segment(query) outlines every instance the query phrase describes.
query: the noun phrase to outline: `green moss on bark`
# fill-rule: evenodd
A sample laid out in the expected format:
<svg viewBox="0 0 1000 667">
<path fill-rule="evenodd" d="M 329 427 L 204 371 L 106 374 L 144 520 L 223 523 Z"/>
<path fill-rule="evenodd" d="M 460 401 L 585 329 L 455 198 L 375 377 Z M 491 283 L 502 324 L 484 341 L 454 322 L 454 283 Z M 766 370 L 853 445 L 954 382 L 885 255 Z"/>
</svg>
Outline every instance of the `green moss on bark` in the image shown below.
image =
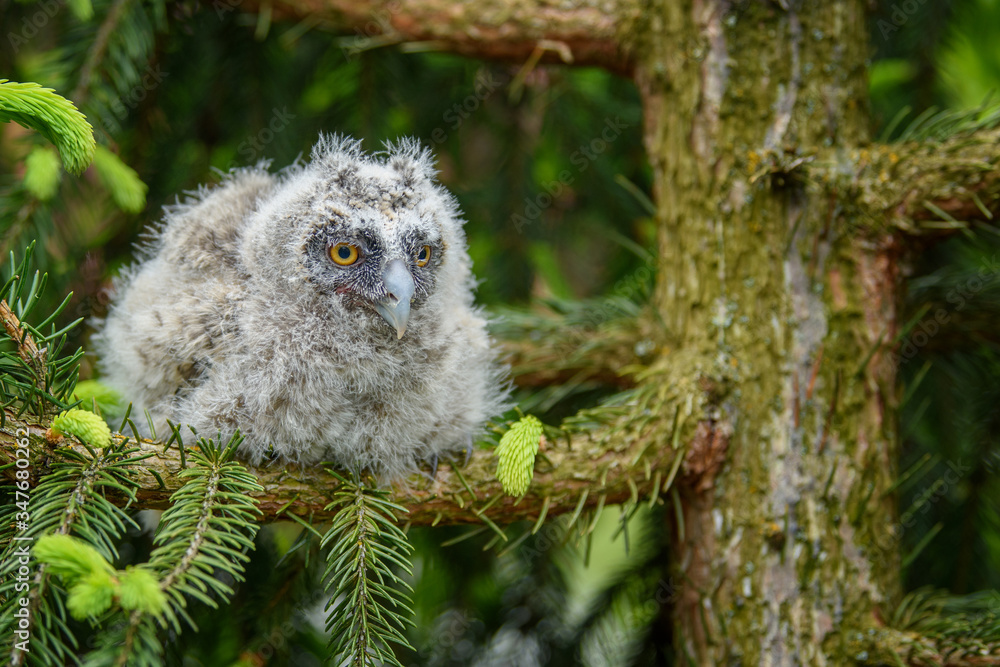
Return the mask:
<svg viewBox="0 0 1000 667">
<path fill-rule="evenodd" d="M 698 357 L 707 381 L 731 388 L 709 408 L 733 430 L 725 463 L 711 488 L 685 492 L 684 534 L 676 565 L 690 582 L 674 612 L 681 655 L 697 664 L 727 664 L 738 657 L 746 664 L 815 664 L 847 658 L 840 632 L 870 622 L 878 606 L 897 595 L 895 540 L 880 532 L 892 524 L 892 502 L 886 493 L 893 475 L 892 378 L 877 361 L 878 342 L 894 328 L 896 281 L 891 244 L 843 233 L 854 224 L 838 201 L 802 176 L 817 155 L 847 151 L 867 140 L 865 61 L 867 33 L 862 2 L 806 3 L 790 12 L 773 3 L 692 2 L 655 4 L 646 20 L 637 77 L 646 102 L 647 136 L 659 205 L 661 267 L 656 302 L 680 350 Z"/>
</svg>

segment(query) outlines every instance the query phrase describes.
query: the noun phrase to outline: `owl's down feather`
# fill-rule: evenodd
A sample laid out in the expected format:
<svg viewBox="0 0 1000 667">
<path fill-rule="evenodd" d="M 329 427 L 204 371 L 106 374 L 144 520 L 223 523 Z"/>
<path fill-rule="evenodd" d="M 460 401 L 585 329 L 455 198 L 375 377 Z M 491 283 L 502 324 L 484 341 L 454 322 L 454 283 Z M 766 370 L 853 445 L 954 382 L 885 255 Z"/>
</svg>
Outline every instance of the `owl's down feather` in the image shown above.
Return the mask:
<svg viewBox="0 0 1000 667">
<path fill-rule="evenodd" d="M 362 152 L 358 141 L 321 135 L 308 163 L 299 162 L 273 175 L 264 164 L 231 172 L 218 187 L 202 189 L 169 208 L 141 251 L 139 261 L 117 278 L 111 309 L 95 340 L 104 381 L 133 402 L 133 411 L 149 410 L 158 434 L 166 429 L 166 419 L 191 426 L 202 436 L 227 436 L 238 429 L 245 438 L 239 452 L 253 464 L 270 459 L 308 464 L 323 461 L 372 470 L 385 481 L 412 472 L 422 461 L 467 448 L 488 418 L 506 409 L 507 383 L 483 315 L 473 302 L 475 284 L 457 203 L 437 181 L 430 153 L 406 139 L 373 156 Z"/>
</svg>

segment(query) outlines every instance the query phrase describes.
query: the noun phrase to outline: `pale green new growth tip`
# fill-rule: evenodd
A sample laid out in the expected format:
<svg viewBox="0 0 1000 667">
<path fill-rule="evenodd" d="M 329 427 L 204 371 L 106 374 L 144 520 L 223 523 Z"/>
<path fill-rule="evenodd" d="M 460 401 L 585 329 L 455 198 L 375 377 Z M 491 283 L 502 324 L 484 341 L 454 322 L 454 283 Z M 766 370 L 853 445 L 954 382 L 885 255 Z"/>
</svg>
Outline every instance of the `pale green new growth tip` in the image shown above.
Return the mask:
<svg viewBox="0 0 1000 667">
<path fill-rule="evenodd" d="M 93 159 L 96 146 L 92 127 L 81 112 L 68 100 L 53 91 L 31 82 L 21 83 L 0 79 L 0 122 L 14 121 L 28 128 L 37 130 L 57 147 L 66 169 L 75 174 L 81 174 Z"/>
<path fill-rule="evenodd" d="M 116 205 L 125 212 L 132 213 L 140 213 L 145 206 L 146 184 L 141 180 L 136 172 L 123 162 L 119 157 L 104 146 L 98 146 L 94 158 L 94 166 L 102 182 L 109 191 Z"/>
<path fill-rule="evenodd" d="M 67 0 L 67 5 L 76 18 L 80 21 L 83 22 L 89 21 L 93 16 L 93 8 L 91 0 Z"/>
<path fill-rule="evenodd" d="M 25 160 L 25 170 L 23 182 L 24 186 L 33 196 L 42 201 L 50 200 L 56 193 L 61 179 L 62 173 L 59 157 L 50 147 L 35 146 Z"/>
<path fill-rule="evenodd" d="M 71 586 L 84 577 L 95 572 L 104 572 L 109 575 L 114 572 L 113 568 L 95 548 L 84 542 L 65 534 L 53 534 L 40 537 L 33 549 L 36 560 L 49 564 L 49 572 L 65 579 Z"/>
<path fill-rule="evenodd" d="M 111 606 L 114 598 L 115 588 L 113 576 L 108 572 L 101 570 L 96 570 L 87 574 L 68 589 L 66 604 L 71 616 L 78 620 L 97 617 L 105 613 Z"/>
<path fill-rule="evenodd" d="M 94 402 L 96 402 L 101 411 L 113 411 L 123 407 L 121 395 L 113 389 L 96 380 L 85 380 L 77 383 L 72 393 L 73 397 L 81 400 L 81 408 L 92 412 Z"/>
<path fill-rule="evenodd" d="M 111 433 L 109 428 L 102 418 L 89 411 L 75 408 L 62 413 L 53 420 L 51 428 L 55 433 L 63 435 L 75 435 L 90 446 L 96 448 L 104 448 L 110 445 Z"/>
<path fill-rule="evenodd" d="M 48 564 L 50 573 L 61 578 L 66 586 L 68 594 L 67 607 L 73 617 L 79 620 L 89 617 L 95 617 L 105 612 L 111 605 L 114 595 L 114 569 L 95 548 L 79 539 L 63 534 L 53 534 L 40 537 L 34 548 L 34 556 L 39 562 Z"/>
<path fill-rule="evenodd" d="M 118 576 L 119 583 L 118 590 L 119 603 L 123 609 L 130 611 L 137 611 L 157 616 L 161 615 L 167 608 L 167 598 L 154 574 L 150 571 L 141 567 L 130 567 L 123 571 L 119 571 Z"/>
<path fill-rule="evenodd" d="M 80 620 L 99 616 L 108 610 L 116 599 L 125 611 L 137 611 L 158 616 L 165 611 L 167 603 L 166 597 L 153 573 L 141 567 L 130 567 L 123 571 L 116 571 L 106 559 L 92 546 L 81 540 L 68 535 L 53 534 L 40 537 L 34 548 L 34 556 L 39 562 L 47 564 L 51 574 L 61 578 L 67 590 L 67 607 L 73 617 Z"/>
<path fill-rule="evenodd" d="M 542 433 L 542 423 L 533 415 L 527 415 L 513 425 L 502 437 L 496 451 L 499 460 L 496 475 L 503 485 L 506 494 L 517 497 L 522 495 L 527 491 L 533 474 L 534 462 L 538 449 Z"/>
</svg>

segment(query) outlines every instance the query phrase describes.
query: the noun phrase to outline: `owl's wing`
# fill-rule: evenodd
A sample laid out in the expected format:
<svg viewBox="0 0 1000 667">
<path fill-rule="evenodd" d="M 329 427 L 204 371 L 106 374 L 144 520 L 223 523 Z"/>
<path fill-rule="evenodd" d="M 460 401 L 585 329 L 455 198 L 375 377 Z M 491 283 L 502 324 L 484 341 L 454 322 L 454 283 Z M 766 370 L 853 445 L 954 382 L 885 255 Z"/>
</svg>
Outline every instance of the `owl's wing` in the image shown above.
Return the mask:
<svg viewBox="0 0 1000 667">
<path fill-rule="evenodd" d="M 238 260 L 238 241 L 246 219 L 275 188 L 278 179 L 261 166 L 239 170 L 228 174 L 221 184 L 213 188 L 202 187 L 183 201 L 165 208 L 164 220 L 153 233 L 147 255 L 159 256 L 179 268 L 200 271 L 209 271 L 236 267 Z"/>
<path fill-rule="evenodd" d="M 171 406 L 198 383 L 215 358 L 219 358 L 235 336 L 234 314 L 241 296 L 238 243 L 244 221 L 273 189 L 277 180 L 261 167 L 234 172 L 218 187 L 200 190 L 183 202 L 167 208 L 162 224 L 150 231 L 142 262 L 126 270 L 117 281 L 110 313 L 95 340 L 101 360 L 103 380 L 126 396 L 138 411 L 148 409 L 155 418 L 171 413 Z"/>
</svg>

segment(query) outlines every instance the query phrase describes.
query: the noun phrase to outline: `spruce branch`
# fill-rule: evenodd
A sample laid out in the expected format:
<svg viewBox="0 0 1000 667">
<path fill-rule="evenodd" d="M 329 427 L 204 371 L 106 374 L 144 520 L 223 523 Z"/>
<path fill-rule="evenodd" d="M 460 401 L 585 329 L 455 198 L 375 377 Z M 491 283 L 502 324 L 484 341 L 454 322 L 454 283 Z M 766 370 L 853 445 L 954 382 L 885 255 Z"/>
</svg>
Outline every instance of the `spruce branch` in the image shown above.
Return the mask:
<svg viewBox="0 0 1000 667">
<path fill-rule="evenodd" d="M 97 637 L 95 649 L 86 655 L 86 667 L 159 667 L 163 665 L 164 646 L 160 638 L 157 625 L 153 617 L 136 611 L 123 621 L 119 620 L 110 624 L 106 632 L 100 633 Z"/>
<path fill-rule="evenodd" d="M 537 521 L 543 509 L 550 517 L 570 512 L 575 516 L 595 507 L 640 499 L 653 503 L 687 470 L 697 482 L 699 470 L 710 471 L 716 468 L 694 460 L 686 467 L 685 450 L 697 427 L 710 433 L 727 426 L 702 420 L 706 391 L 700 382 L 701 372 L 679 354 L 648 370 L 640 387 L 617 395 L 566 420 L 560 428 L 547 427 L 539 447 L 539 457 L 529 490 L 521 500 L 504 496 L 500 482 L 495 478 L 495 460 L 490 449 L 476 449 L 465 467 L 442 466 L 432 481 L 418 472 L 394 487 L 392 499 L 409 510 L 408 520 L 414 525 L 508 523 L 520 520 Z M 262 466 L 254 470 L 263 489 L 251 492 L 267 520 L 280 519 L 285 513 L 320 521 L 333 517 L 327 506 L 329 490 L 339 486 L 338 480 L 317 466 Z M 134 508 L 163 509 L 171 505 L 170 497 L 186 482 L 177 471 L 185 467 L 178 446 L 142 440 L 140 448 L 153 455 L 143 461 L 143 473 Z M 0 463 L 13 460 L 16 445 L 13 431 L 20 428 L 42 435 L 50 424 L 22 419 L 10 411 L 6 429 L 0 429 Z M 664 387 L 656 384 L 665 373 Z M 661 414 L 671 415 L 671 419 L 658 419 Z"/>
<path fill-rule="evenodd" d="M 87 57 L 81 69 L 77 85 L 73 92 L 72 97 L 81 102 L 88 96 L 92 78 L 103 60 L 108 49 L 109 41 L 120 23 L 131 0 L 114 0 L 110 10 L 104 19 L 87 53 Z"/>
<path fill-rule="evenodd" d="M 640 6 L 630 2 L 588 0 L 567 5 L 516 2 L 512 0 L 491 0 L 468 4 L 437 0 L 401 3 L 386 3 L 379 0 L 285 0 L 275 3 L 253 0 L 238 7 L 243 11 L 270 12 L 275 20 L 309 18 L 348 33 L 342 41 L 344 52 L 349 57 L 375 44 L 417 43 L 412 47 L 446 50 L 473 57 L 500 59 L 523 63 L 529 60 L 579 65 L 598 65 L 624 73 L 632 69 L 630 55 L 622 45 L 630 27 L 640 14 Z"/>
<path fill-rule="evenodd" d="M 78 61 L 79 73 L 73 96 L 90 117 L 98 119 L 111 146 L 123 120 L 123 110 L 117 103 L 121 100 L 131 99 L 137 90 L 151 91 L 154 84 L 158 84 L 170 73 L 160 71 L 154 54 L 157 41 L 156 30 L 166 30 L 166 18 L 162 6 L 128 0 L 113 0 L 102 7 L 107 11 L 99 21 L 87 24 L 80 35 L 81 57 Z M 117 194 L 114 201 L 119 204 Z"/>
<path fill-rule="evenodd" d="M 396 644 L 412 648 L 403 634 L 413 613 L 409 593 L 412 589 L 395 570 L 400 570 L 406 577 L 413 577 L 409 558 L 412 548 L 397 522 L 396 514 L 407 511 L 388 499 L 388 492 L 368 485 L 355 473 L 349 480 L 335 474 L 341 483 L 327 509 L 337 509 L 332 524 L 321 543 L 328 551 L 325 574 L 326 589 L 332 596 L 327 606 L 327 629 L 331 634 L 331 656 L 337 664 L 348 664 L 354 667 L 383 664 L 401 666 L 390 646 Z"/>
<path fill-rule="evenodd" d="M 232 589 L 215 576 L 216 569 L 226 573 L 236 581 L 242 581 L 244 565 L 250 560 L 246 552 L 253 549 L 253 541 L 259 527 L 258 518 L 260 512 L 250 494 L 262 491 L 254 475 L 232 458 L 242 438 L 237 434 L 224 446 L 212 440 L 200 439 L 197 448 L 188 452 L 187 457 L 192 465 L 177 473 L 185 484 L 170 497 L 171 506 L 162 517 L 154 540 L 155 548 L 150 557 L 150 567 L 162 574 L 160 588 L 167 593 L 171 606 L 166 618 L 176 631 L 180 630 L 179 619 L 187 616 L 185 610 L 189 596 L 214 607 L 218 606 L 213 594 L 224 600 L 232 594 Z"/>
<path fill-rule="evenodd" d="M 44 88 L 36 83 L 19 83 L 0 78 L 0 122 L 15 121 L 27 128 L 34 129 L 51 141 L 59 150 L 62 161 L 68 171 L 75 174 L 81 174 L 93 159 L 96 145 L 93 134 L 93 128 L 73 103 L 57 94 L 52 89 Z"/>
<path fill-rule="evenodd" d="M 604 298 L 581 301 L 547 300 L 530 310 L 502 309 L 490 330 L 501 342 L 512 368 L 513 381 L 519 387 L 542 387 L 522 409 L 528 410 L 543 409 L 556 397 L 579 388 L 610 387 L 622 390 L 635 387 L 635 377 L 627 371 L 648 363 L 663 347 L 663 331 L 655 316 L 643 303 L 648 292 L 650 273 L 624 281 L 620 292 Z"/>
<path fill-rule="evenodd" d="M 167 603 L 162 613 L 150 608 L 139 608 L 107 625 L 99 640 L 98 647 L 88 658 L 89 665 L 161 664 L 163 645 L 158 637 L 157 625 L 179 633 L 182 619 L 194 629 L 195 625 L 187 612 L 188 599 L 196 599 L 214 608 L 231 596 L 234 590 L 218 577 L 223 572 L 237 582 L 241 581 L 259 525 L 255 501 L 247 495 L 261 490 L 251 472 L 231 459 L 241 439 L 237 433 L 225 446 L 211 439 L 200 439 L 197 447 L 186 454 L 191 466 L 182 468 L 178 475 L 185 484 L 170 497 L 171 505 L 161 518 L 147 570 L 159 573 L 158 589 L 165 595 Z"/>
<path fill-rule="evenodd" d="M 35 243 L 31 242 L 19 263 L 10 255 L 10 272 L 0 291 L 0 319 L 4 327 L 0 339 L 0 405 L 15 406 L 18 414 L 30 410 L 39 416 L 71 407 L 67 402 L 77 378 L 79 361 L 83 354 L 82 348 L 69 355 L 62 355 L 69 331 L 81 322 L 81 318 L 57 330 L 53 323 L 69 303 L 72 293 L 66 297 L 53 313 L 36 325 L 29 324 L 27 320 L 39 302 L 39 298 L 47 283 L 48 275 L 29 271 Z M 5 417 L 0 413 L 0 426 Z"/>
<path fill-rule="evenodd" d="M 0 509 L 0 522 L 3 551 L 0 567 L 0 598 L 12 599 L 17 581 L 14 574 L 18 566 L 18 549 L 46 535 L 74 535 L 92 546 L 109 562 L 117 558 L 116 542 L 134 522 L 119 506 L 109 502 L 107 495 L 113 494 L 119 497 L 119 503 L 127 507 L 136 486 L 132 467 L 146 457 L 128 445 L 127 439 L 120 440 L 101 451 L 65 449 L 52 451 L 44 446 L 45 456 L 56 458 L 52 463 L 34 460 L 30 470 L 47 472 L 30 492 L 30 505 L 25 508 L 14 502 L 4 503 Z M 43 664 L 63 663 L 76 653 L 75 640 L 66 625 L 66 600 L 63 591 L 49 586 L 48 566 L 42 562 L 35 570 L 28 595 L 27 622 L 32 641 L 31 650 Z M 12 665 L 22 665 L 27 653 L 13 649 L 13 629 L 16 624 L 14 605 L 8 605 L 0 615 L 0 648 L 9 655 Z M 30 522 L 17 514 L 30 508 Z M 7 484 L 6 494 L 12 494 L 15 485 Z M 35 441 L 43 441 L 36 433 Z"/>
<path fill-rule="evenodd" d="M 7 336 L 16 343 L 18 356 L 35 371 L 36 376 L 39 380 L 42 391 L 46 390 L 45 383 L 47 374 L 45 370 L 45 349 L 40 350 L 28 330 L 22 327 L 20 319 L 13 312 L 5 299 L 0 299 L 0 318 Z"/>
<path fill-rule="evenodd" d="M 864 664 L 877 665 L 895 664 L 916 667 L 986 667 L 1000 665 L 1000 644 L 994 643 L 988 645 L 972 640 L 943 641 L 932 637 L 925 637 L 915 633 L 902 632 L 892 629 L 883 629 L 876 632 L 872 650 L 863 653 Z"/>
<path fill-rule="evenodd" d="M 833 201 L 839 201 L 865 225 L 859 231 L 877 236 L 889 233 L 923 237 L 943 237 L 979 224 L 995 225 L 1000 216 L 1000 154 L 997 150 L 1000 132 L 996 125 L 1000 115 L 995 113 L 987 116 L 980 124 L 959 123 L 956 127 L 933 125 L 927 130 L 930 138 L 891 144 L 878 144 L 854 150 L 847 156 L 820 157 L 804 168 L 807 179 L 829 191 Z"/>
<path fill-rule="evenodd" d="M 962 597 L 951 596 L 945 592 L 924 588 L 907 594 L 893 612 L 888 624 L 891 630 L 876 631 L 874 655 L 884 655 L 890 651 L 907 664 L 931 667 L 966 667 L 1000 664 L 1000 592 L 989 591 Z"/>
</svg>

